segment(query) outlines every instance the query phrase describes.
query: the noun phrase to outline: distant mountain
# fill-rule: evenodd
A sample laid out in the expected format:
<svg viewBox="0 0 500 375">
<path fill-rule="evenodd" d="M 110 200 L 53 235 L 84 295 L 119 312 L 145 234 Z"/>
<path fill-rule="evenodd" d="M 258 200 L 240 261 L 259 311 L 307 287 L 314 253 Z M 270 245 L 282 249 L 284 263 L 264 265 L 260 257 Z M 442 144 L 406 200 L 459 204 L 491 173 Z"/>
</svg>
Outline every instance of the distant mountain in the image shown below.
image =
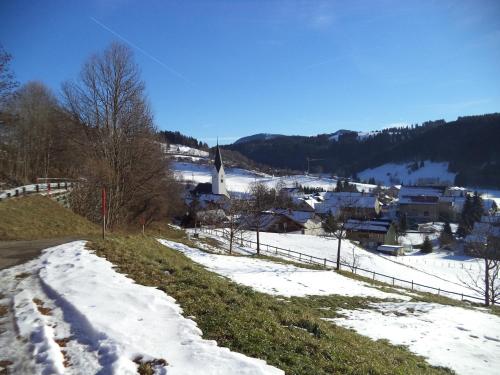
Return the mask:
<svg viewBox="0 0 500 375">
<path fill-rule="evenodd" d="M 357 136 L 358 134 L 358 132 L 350 130 L 341 129 L 331 134 L 330 133 L 329 139 L 335 141 L 339 141 L 340 136 L 341 137 L 350 136 Z"/>
<path fill-rule="evenodd" d="M 389 163 L 400 163 L 425 161 L 448 162 L 450 171 L 456 174 L 455 183 L 462 185 L 500 188 L 500 113 L 476 116 L 460 117 L 454 121 L 447 122 L 443 120 L 430 121 L 417 125 L 390 128 L 371 132 L 360 132 L 345 130 L 310 137 L 302 136 L 277 136 L 261 134 L 243 138 L 231 145 L 223 146 L 227 149 L 237 151 L 254 161 L 276 168 L 296 170 L 307 170 L 307 158 L 317 160 L 310 160 L 310 171 L 315 172 L 323 172 L 352 176 L 366 169 L 373 168 Z"/>
<path fill-rule="evenodd" d="M 238 144 L 255 141 L 266 140 L 271 140 L 279 137 L 283 137 L 283 135 L 275 134 L 260 133 L 254 135 L 243 137 L 235 141 L 234 144 Z"/>
</svg>

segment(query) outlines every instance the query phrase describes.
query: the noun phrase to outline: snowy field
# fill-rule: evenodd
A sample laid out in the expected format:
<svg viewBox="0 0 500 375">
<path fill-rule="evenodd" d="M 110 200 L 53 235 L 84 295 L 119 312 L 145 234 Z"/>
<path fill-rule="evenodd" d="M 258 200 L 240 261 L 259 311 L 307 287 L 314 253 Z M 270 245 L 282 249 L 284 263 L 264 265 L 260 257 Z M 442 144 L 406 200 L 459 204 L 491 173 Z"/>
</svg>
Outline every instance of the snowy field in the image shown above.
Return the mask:
<svg viewBox="0 0 500 375">
<path fill-rule="evenodd" d="M 355 258 L 358 267 L 393 277 L 402 279 L 444 290 L 466 295 L 481 297 L 461 282 L 469 280 L 471 275 L 475 278 L 482 269 L 482 264 L 475 258 L 445 252 L 426 254 L 415 252 L 410 255 L 397 257 L 377 253 L 368 251 L 347 240 L 342 240 L 341 259 L 348 264 L 352 264 Z M 337 239 L 310 235 L 306 235 L 290 233 L 278 233 L 260 232 L 260 243 L 287 249 L 321 258 L 336 260 L 337 244 Z M 254 232 L 249 232 L 244 238 L 255 241 L 256 237 Z M 391 279 L 375 276 L 377 280 L 391 283 Z M 461 299 L 460 295 L 448 294 L 452 298 Z M 244 253 L 255 253 L 255 249 L 247 249 Z M 371 274 L 360 273 L 371 278 Z M 406 284 L 402 286 L 410 286 Z"/>
<path fill-rule="evenodd" d="M 22 265 L 0 271 L 0 305 L 14 306 L 14 319 L 3 318 L 0 339 L 1 357 L 15 362 L 10 368 L 14 374 L 137 374 L 137 365 L 134 360 L 148 361 L 157 360 L 156 374 L 285 374 L 281 370 L 271 367 L 261 360 L 248 357 L 217 346 L 216 342 L 202 339 L 200 330 L 194 321 L 183 317 L 181 308 L 177 305 L 175 300 L 156 288 L 138 285 L 124 275 L 115 272 L 111 263 L 85 249 L 85 241 L 77 241 L 45 250 L 41 257 Z"/>
<path fill-rule="evenodd" d="M 257 182 L 261 182 L 270 187 L 275 187 L 279 181 L 284 183 L 286 187 L 294 187 L 298 184 L 304 186 L 316 188 L 322 188 L 326 190 L 333 190 L 336 186 L 337 181 L 331 178 L 301 175 L 293 175 L 281 177 L 275 177 L 265 174 L 237 168 L 228 168 L 225 170 L 227 187 L 230 192 L 241 193 L 248 192 L 251 184 Z M 171 164 L 177 178 L 198 183 L 202 183 L 211 182 L 213 165 L 203 165 L 184 162 L 175 162 Z M 362 184 L 357 184 L 358 190 L 369 191 L 375 187 L 374 185 Z"/>
<path fill-rule="evenodd" d="M 408 185 L 417 184 L 422 179 L 436 179 L 442 183 L 454 184 L 456 174 L 448 171 L 448 162 L 433 162 L 426 160 L 423 167 L 413 171 L 407 167 L 413 163 L 390 163 L 384 164 L 372 169 L 367 169 L 358 173 L 358 177 L 363 181 L 367 181 L 371 178 L 374 178 L 376 182 L 386 186 L 390 186 L 396 184 L 401 184 Z"/>
<path fill-rule="evenodd" d="M 450 367 L 459 374 L 498 374 L 500 367 L 500 318 L 495 315 L 475 310 L 430 303 L 404 302 L 400 303 L 385 302 L 372 304 L 373 309 L 343 310 L 338 312 L 345 317 L 333 319 L 326 319 L 344 327 L 351 328 L 357 332 L 373 339 L 386 339 L 396 345 L 405 345 L 414 353 L 424 356 L 431 365 Z"/>
<path fill-rule="evenodd" d="M 163 244 L 184 254 L 194 261 L 221 275 L 227 277 L 236 282 L 253 288 L 258 291 L 274 295 L 295 296 L 333 294 L 352 296 L 406 299 L 402 302 L 384 302 L 371 304 L 373 309 L 339 310 L 343 318 L 325 319 L 341 326 L 354 329 L 359 333 L 374 339 L 387 339 L 394 344 L 407 346 L 414 353 L 425 357 L 431 364 L 449 367 L 459 374 L 496 374 L 500 364 L 500 318 L 477 309 L 468 309 L 431 303 L 410 302 L 403 296 L 382 292 L 372 288 L 368 284 L 347 278 L 330 271 L 314 271 L 257 259 L 225 255 L 209 254 L 176 242 L 165 240 L 158 240 Z"/>
<path fill-rule="evenodd" d="M 160 239 L 160 243 L 170 248 L 181 252 L 194 261 L 205 266 L 212 271 L 229 278 L 237 283 L 251 287 L 260 292 L 288 297 L 295 296 L 303 297 L 309 295 L 328 295 L 335 294 L 345 296 L 373 297 L 383 299 L 409 299 L 402 295 L 383 292 L 366 283 L 348 278 L 331 271 L 318 271 L 270 261 L 239 256 L 212 254 L 172 241 Z"/>
</svg>

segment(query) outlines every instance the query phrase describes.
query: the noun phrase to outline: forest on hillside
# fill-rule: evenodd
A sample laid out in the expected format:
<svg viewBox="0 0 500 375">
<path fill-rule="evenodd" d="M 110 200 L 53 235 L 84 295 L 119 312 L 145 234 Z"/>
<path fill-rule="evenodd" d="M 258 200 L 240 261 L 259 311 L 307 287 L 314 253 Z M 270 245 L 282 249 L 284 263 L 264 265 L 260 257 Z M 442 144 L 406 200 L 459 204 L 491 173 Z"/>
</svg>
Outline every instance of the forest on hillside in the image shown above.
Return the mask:
<svg viewBox="0 0 500 375">
<path fill-rule="evenodd" d="M 334 139 L 329 133 L 310 137 L 300 136 L 284 136 L 267 140 L 261 139 L 224 146 L 228 149 L 238 151 L 256 162 L 279 168 L 307 171 L 307 159 L 316 159 L 310 162 L 310 171 L 318 173 L 332 173 L 354 177 L 360 171 L 387 163 L 409 162 L 425 160 L 449 162 L 450 171 L 457 173 L 455 184 L 491 187 L 500 187 L 500 113 L 475 116 L 460 117 L 454 121 L 447 122 L 443 120 L 425 122 L 420 125 L 389 128 L 361 136 L 356 132 L 344 132 Z"/>
</svg>

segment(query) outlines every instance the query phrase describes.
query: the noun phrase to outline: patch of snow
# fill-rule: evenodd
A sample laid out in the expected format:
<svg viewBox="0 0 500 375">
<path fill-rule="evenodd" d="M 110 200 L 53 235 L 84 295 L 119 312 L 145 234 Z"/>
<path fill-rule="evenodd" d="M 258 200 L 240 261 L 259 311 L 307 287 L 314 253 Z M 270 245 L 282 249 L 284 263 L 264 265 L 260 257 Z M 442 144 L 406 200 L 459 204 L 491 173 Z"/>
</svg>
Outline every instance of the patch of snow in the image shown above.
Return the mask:
<svg viewBox="0 0 500 375">
<path fill-rule="evenodd" d="M 385 302 L 372 304 L 373 309 L 349 310 L 342 310 L 338 312 L 346 317 L 325 320 L 333 321 L 337 325 L 353 329 L 359 333 L 374 339 L 386 339 L 397 345 L 405 345 L 414 353 L 425 357 L 430 364 L 437 366 L 444 366 L 452 369 L 459 374 L 497 374 L 500 367 L 500 318 L 495 315 L 475 310 L 432 303 L 419 303 L 411 302 L 395 303 Z"/>
<path fill-rule="evenodd" d="M 265 174 L 238 168 L 225 168 L 226 176 L 226 185 L 229 191 L 235 193 L 245 193 L 249 191 L 251 184 L 256 182 L 260 182 L 270 187 L 274 188 L 278 183 L 282 184 L 286 187 L 294 187 L 298 185 L 313 188 L 321 188 L 328 191 L 334 190 L 337 183 L 336 179 L 322 176 L 302 175 L 293 175 L 276 177 Z M 185 162 L 173 162 L 172 166 L 175 175 L 178 179 L 198 183 L 206 183 L 212 181 L 212 177 L 213 165 L 197 164 Z M 374 185 L 355 183 L 359 191 L 370 191 L 376 186 Z"/>
<path fill-rule="evenodd" d="M 383 292 L 374 288 L 370 284 L 349 278 L 332 271 L 313 270 L 265 260 L 239 256 L 210 254 L 174 241 L 160 239 L 159 242 L 170 248 L 181 252 L 197 263 L 201 264 L 216 273 L 225 276 L 238 283 L 251 287 L 256 290 L 267 294 L 286 296 L 328 295 L 335 294 L 345 296 L 373 297 L 383 299 L 390 298 L 404 300 L 410 298 L 397 294 Z"/>
<path fill-rule="evenodd" d="M 387 186 L 401 184 L 407 185 L 422 184 L 427 184 L 431 181 L 444 184 L 452 184 L 455 179 L 456 173 L 450 172 L 448 170 L 449 163 L 445 162 L 433 162 L 426 160 L 423 167 L 417 169 L 413 172 L 410 167 L 412 163 L 389 163 L 381 165 L 375 168 L 363 170 L 356 175 L 362 180 L 368 180 L 373 177 L 377 183 Z"/>
<path fill-rule="evenodd" d="M 420 252 L 415 252 L 409 255 L 396 257 L 366 250 L 351 241 L 344 239 L 341 245 L 341 259 L 348 264 L 352 264 L 355 258 L 358 267 L 389 276 L 385 277 L 376 275 L 374 279 L 388 283 L 392 283 L 392 277 L 408 281 L 411 283 L 403 283 L 396 280 L 395 285 L 410 287 L 412 282 L 441 289 L 440 294 L 445 295 L 450 298 L 461 299 L 461 293 L 481 299 L 481 296 L 466 286 L 462 281 L 470 281 L 470 277 L 476 277 L 483 272 L 482 263 L 477 258 L 446 252 L 439 252 L 428 254 L 424 254 Z M 330 237 L 289 233 L 280 233 L 260 232 L 261 247 L 265 250 L 265 244 L 291 250 L 323 259 L 336 260 L 337 246 L 337 239 Z M 256 241 L 256 232 L 247 232 L 245 239 Z M 358 269 L 358 274 L 364 276 L 372 278 L 372 272 L 365 272 Z M 241 251 L 246 254 L 255 254 L 255 249 L 245 248 Z M 428 289 L 415 286 L 415 290 L 430 291 Z M 457 294 L 442 293 L 443 289 Z M 224 240 L 216 236 L 217 240 Z"/>
<path fill-rule="evenodd" d="M 40 258 L 23 265 L 8 269 L 0 272 L 0 291 L 13 300 L 15 322 L 23 339 L 30 343 L 27 350 L 36 358 L 33 374 L 58 373 L 86 373 L 137 374 L 137 365 L 133 360 L 141 356 L 143 360 L 165 359 L 169 363 L 165 366 L 156 366 L 158 374 L 284 374 L 281 370 L 267 365 L 264 360 L 250 358 L 222 347 L 218 347 L 216 342 L 202 339 L 200 330 L 194 321 L 183 317 L 182 310 L 175 300 L 156 288 L 139 285 L 124 275 L 113 270 L 113 264 L 85 249 L 85 241 L 77 241 L 45 250 Z M 68 344 L 79 348 L 68 353 L 72 367 L 64 368 L 62 350 L 54 341 L 60 326 L 71 333 Z M 50 318 L 41 317 L 33 301 L 34 293 L 54 307 Z M 26 278 L 31 284 L 15 285 L 16 274 L 29 272 L 30 276 Z M 90 353 L 96 358 L 88 367 L 77 368 L 75 364 L 86 362 L 81 359 Z M 23 363 L 14 363 L 15 368 L 20 368 Z M 4 337 L 4 332 L 0 337 L 0 345 Z"/>
</svg>

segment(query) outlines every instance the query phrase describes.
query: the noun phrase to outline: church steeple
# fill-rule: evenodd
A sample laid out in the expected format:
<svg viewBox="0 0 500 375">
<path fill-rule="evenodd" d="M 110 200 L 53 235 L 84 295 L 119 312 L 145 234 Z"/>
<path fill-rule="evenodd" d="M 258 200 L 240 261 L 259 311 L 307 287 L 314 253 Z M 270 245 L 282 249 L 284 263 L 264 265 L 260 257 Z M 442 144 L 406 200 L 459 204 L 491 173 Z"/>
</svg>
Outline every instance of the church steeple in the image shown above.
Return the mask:
<svg viewBox="0 0 500 375">
<path fill-rule="evenodd" d="M 222 159 L 219 146 L 217 140 L 217 144 L 215 154 L 215 160 L 214 164 L 217 171 L 218 172 L 219 172 L 222 166 Z"/>
<path fill-rule="evenodd" d="M 225 176 L 223 164 L 220 149 L 217 140 L 217 144 L 215 152 L 214 169 L 212 176 L 212 194 L 225 195 L 229 197 L 226 187 L 225 182 Z"/>
</svg>

